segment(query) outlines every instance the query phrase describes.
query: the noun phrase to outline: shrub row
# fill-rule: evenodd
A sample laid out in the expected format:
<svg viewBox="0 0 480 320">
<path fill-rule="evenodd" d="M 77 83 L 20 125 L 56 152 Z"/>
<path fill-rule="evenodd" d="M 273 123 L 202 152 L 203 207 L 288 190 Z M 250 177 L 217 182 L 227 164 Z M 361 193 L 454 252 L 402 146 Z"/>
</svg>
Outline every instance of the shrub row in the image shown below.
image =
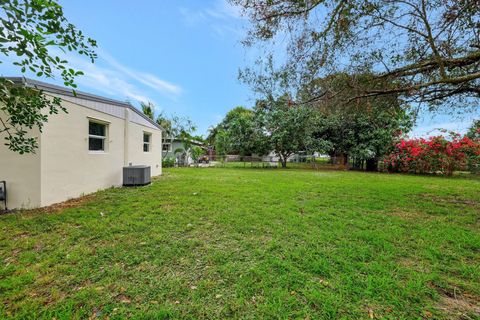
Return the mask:
<svg viewBox="0 0 480 320">
<path fill-rule="evenodd" d="M 436 136 L 425 139 L 421 138 L 415 139 L 402 140 L 395 146 L 394 151 L 384 158 L 384 162 L 385 166 L 389 172 L 437 173 L 451 175 L 456 170 L 478 172 L 480 168 L 480 140 L 476 139 L 472 139 L 467 136 L 462 136 L 456 133 L 450 133 L 450 137 Z"/>
</svg>

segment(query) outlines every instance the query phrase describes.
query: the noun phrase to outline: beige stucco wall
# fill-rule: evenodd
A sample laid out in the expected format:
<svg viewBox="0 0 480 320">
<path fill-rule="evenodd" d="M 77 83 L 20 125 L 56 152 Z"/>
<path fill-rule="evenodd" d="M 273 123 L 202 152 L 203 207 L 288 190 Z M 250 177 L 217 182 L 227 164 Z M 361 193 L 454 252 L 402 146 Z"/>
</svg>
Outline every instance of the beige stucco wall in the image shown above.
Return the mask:
<svg viewBox="0 0 480 320">
<path fill-rule="evenodd" d="M 127 122 L 130 124 L 128 128 L 128 139 L 127 146 L 128 154 L 126 158 L 126 165 L 149 165 L 151 168 L 151 175 L 156 176 L 162 174 L 162 154 L 161 150 L 162 146 L 162 140 L 161 131 L 132 122 Z M 144 132 L 151 134 L 150 152 L 143 152 L 143 136 Z M 134 111 L 128 110 L 126 111 L 132 113 Z"/>
<path fill-rule="evenodd" d="M 120 186 L 122 181 L 121 169 L 123 165 L 124 131 L 124 120 L 119 118 L 74 104 L 63 100 L 63 104 L 69 112 L 50 116 L 42 135 L 41 187 L 42 191 L 41 205 L 44 206 L 63 201 L 113 186 Z M 105 152 L 92 152 L 88 150 L 89 119 L 105 122 L 107 126 L 107 140 Z"/>
<path fill-rule="evenodd" d="M 37 149 L 36 154 L 27 154 L 21 155 L 15 152 L 10 151 L 5 144 L 5 132 L 0 137 L 0 181 L 6 180 L 7 184 L 7 197 L 9 209 L 18 208 L 34 208 L 41 205 L 40 178 L 41 149 Z M 41 145 L 41 138 L 38 130 L 34 130 L 29 135 L 36 137 Z M 0 204 L 0 209 L 3 209 L 3 204 Z"/>
<path fill-rule="evenodd" d="M 8 151 L 4 145 L 0 145 L 0 180 L 7 180 L 8 186 L 8 200 L 10 208 L 30 208 L 49 205 L 114 186 L 122 186 L 122 167 L 131 163 L 135 165 L 150 165 L 152 176 L 160 175 L 162 171 L 161 164 L 161 131 L 150 127 L 131 122 L 127 114 L 135 112 L 125 108 L 125 119 L 101 112 L 69 101 L 63 100 L 62 104 L 67 108 L 68 112 L 49 116 L 49 121 L 45 124 L 41 138 L 41 146 L 36 155 L 21 155 Z M 90 119 L 107 123 L 107 142 L 105 152 L 92 152 L 88 150 L 88 132 Z M 143 152 L 143 132 L 152 133 L 151 152 Z"/>
</svg>

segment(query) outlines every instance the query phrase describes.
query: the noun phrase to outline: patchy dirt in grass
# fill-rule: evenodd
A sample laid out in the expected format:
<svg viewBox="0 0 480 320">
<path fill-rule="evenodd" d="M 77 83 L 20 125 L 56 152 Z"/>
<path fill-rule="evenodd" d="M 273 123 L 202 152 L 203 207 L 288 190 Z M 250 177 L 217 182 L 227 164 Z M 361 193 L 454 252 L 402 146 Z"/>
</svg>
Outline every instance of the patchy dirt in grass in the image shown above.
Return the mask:
<svg viewBox="0 0 480 320">
<path fill-rule="evenodd" d="M 27 238 L 31 235 L 27 232 L 20 232 L 22 233 L 15 234 L 12 239 L 14 240 L 18 240 L 26 238 Z"/>
<path fill-rule="evenodd" d="M 398 260 L 398 264 L 408 269 L 416 271 L 416 272 L 427 273 L 431 272 L 431 270 L 429 269 L 427 264 L 422 263 L 418 260 L 412 257 L 403 257 Z"/>
<path fill-rule="evenodd" d="M 480 318 L 480 305 L 478 301 L 473 301 L 463 296 L 455 298 L 443 296 L 437 306 L 438 309 L 442 311 L 451 319 L 456 319 L 460 320 L 467 319 L 476 319 Z"/>
<path fill-rule="evenodd" d="M 116 297 L 116 298 L 119 302 L 127 304 L 130 304 L 132 302 L 131 298 L 123 294 L 121 294 Z"/>
<path fill-rule="evenodd" d="M 413 218 L 417 219 L 422 215 L 420 212 L 416 211 L 408 211 L 404 209 L 400 208 L 398 208 L 393 210 L 385 212 L 387 214 L 391 216 L 400 217 L 398 218 L 413 219 Z"/>
<path fill-rule="evenodd" d="M 45 207 L 38 210 L 39 211 L 46 213 L 55 213 L 69 208 L 78 207 L 82 204 L 84 204 L 93 200 L 96 198 L 96 194 L 90 194 L 92 195 L 88 195 L 81 197 L 77 198 L 68 200 L 64 202 L 51 205 L 52 206 Z"/>
<path fill-rule="evenodd" d="M 466 199 L 454 196 L 439 196 L 432 194 L 425 194 L 425 193 L 418 196 L 421 200 L 433 202 L 439 204 L 447 204 L 451 205 L 465 207 L 463 206 L 474 207 L 480 207 L 480 201 L 475 200 L 471 199 Z"/>
<path fill-rule="evenodd" d="M 437 309 L 441 311 L 448 316 L 448 319 L 466 320 L 473 319 L 480 319 L 480 297 L 469 293 L 462 292 L 456 288 L 449 290 L 435 286 L 434 286 L 441 296 L 439 301 L 436 306 Z"/>
<path fill-rule="evenodd" d="M 7 212 L 0 212 L 0 214 L 11 214 L 20 213 L 23 215 L 47 214 L 52 214 L 57 213 L 69 208 L 79 207 L 83 204 L 93 201 L 95 199 L 99 196 L 95 194 L 90 194 L 84 196 L 68 200 L 64 202 L 58 203 L 45 207 L 35 209 L 23 210 L 10 210 Z"/>
</svg>

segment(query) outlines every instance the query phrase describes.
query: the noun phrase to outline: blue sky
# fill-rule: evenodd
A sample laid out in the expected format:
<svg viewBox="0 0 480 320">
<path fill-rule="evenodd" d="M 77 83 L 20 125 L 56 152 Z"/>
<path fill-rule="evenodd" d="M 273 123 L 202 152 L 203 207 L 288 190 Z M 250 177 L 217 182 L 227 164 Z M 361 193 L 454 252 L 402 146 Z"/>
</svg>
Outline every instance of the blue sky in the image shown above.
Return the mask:
<svg viewBox="0 0 480 320">
<path fill-rule="evenodd" d="M 243 38 L 242 23 L 237 11 L 223 0 L 199 1 L 161 1 L 65 0 L 60 0 L 66 17 L 87 35 L 97 40 L 99 59 L 93 64 L 81 57 L 69 54 L 66 58 L 72 66 L 85 72 L 85 76 L 79 77 L 76 81 L 80 90 L 122 100 L 130 100 L 134 105 L 138 105 L 138 100 L 151 100 L 161 110 L 190 118 L 198 125 L 198 133 L 205 133 L 209 126 L 218 123 L 227 111 L 238 105 L 251 106 L 249 89 L 237 80 L 238 68 L 246 65 L 248 53 L 239 42 Z M 2 64 L 0 73 L 6 76 L 20 75 L 19 70 L 7 64 Z M 38 80 L 61 84 L 61 79 L 52 80 L 43 78 Z M 36 78 L 33 74 L 25 74 L 29 77 Z"/>
<path fill-rule="evenodd" d="M 80 90 L 122 100 L 128 100 L 138 107 L 138 100 L 149 100 L 157 106 L 158 111 L 190 117 L 198 127 L 197 133 L 204 134 L 210 125 L 218 123 L 227 111 L 238 105 L 253 106 L 253 93 L 237 80 L 238 69 L 254 62 L 255 53 L 245 50 L 239 41 L 243 39 L 246 24 L 236 9 L 232 7 L 224 0 L 182 0 L 168 1 L 146 0 L 141 1 L 87 0 L 60 0 L 67 18 L 87 35 L 97 40 L 99 59 L 93 64 L 78 56 L 68 55 L 67 59 L 74 68 L 84 71 L 86 75 L 76 79 Z M 422 135 L 438 127 L 462 131 L 472 122 L 472 114 L 455 119 L 443 115 L 435 116 L 427 115 L 422 117 L 413 135 Z M 19 71 L 14 67 L 4 63 L 0 73 L 4 75 L 19 75 Z M 47 81 L 60 84 L 60 79 Z"/>
</svg>

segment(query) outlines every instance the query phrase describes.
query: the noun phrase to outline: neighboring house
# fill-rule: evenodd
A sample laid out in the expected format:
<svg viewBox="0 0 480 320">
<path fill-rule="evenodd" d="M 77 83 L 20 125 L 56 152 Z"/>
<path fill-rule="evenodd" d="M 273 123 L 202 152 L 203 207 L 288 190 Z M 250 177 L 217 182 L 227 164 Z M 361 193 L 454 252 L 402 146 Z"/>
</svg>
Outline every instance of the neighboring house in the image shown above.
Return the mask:
<svg viewBox="0 0 480 320">
<path fill-rule="evenodd" d="M 171 157 L 175 158 L 178 165 L 184 166 L 188 166 L 194 163 L 194 161 L 191 156 L 191 151 L 189 147 L 186 151 L 185 146 L 184 140 L 175 138 L 172 142 L 172 139 L 164 139 L 162 147 L 163 153 L 164 158 Z M 189 146 L 197 146 L 202 148 L 204 147 L 203 143 L 193 140 L 188 141 Z M 177 151 L 182 150 L 181 153 Z"/>
<path fill-rule="evenodd" d="M 68 113 L 60 112 L 55 115 L 50 115 L 41 133 L 37 130 L 33 132 L 39 143 L 39 147 L 34 154 L 20 155 L 9 150 L 4 144 L 4 136 L 0 134 L 0 180 L 7 180 L 8 208 L 32 208 L 45 206 L 60 202 L 109 187 L 122 185 L 122 167 L 130 165 L 147 165 L 151 167 L 151 176 L 162 174 L 161 160 L 162 128 L 145 116 L 131 104 L 76 91 L 75 97 L 70 89 L 24 78 L 8 78 L 18 84 L 43 90 L 47 97 L 60 97 Z"/>
</svg>

